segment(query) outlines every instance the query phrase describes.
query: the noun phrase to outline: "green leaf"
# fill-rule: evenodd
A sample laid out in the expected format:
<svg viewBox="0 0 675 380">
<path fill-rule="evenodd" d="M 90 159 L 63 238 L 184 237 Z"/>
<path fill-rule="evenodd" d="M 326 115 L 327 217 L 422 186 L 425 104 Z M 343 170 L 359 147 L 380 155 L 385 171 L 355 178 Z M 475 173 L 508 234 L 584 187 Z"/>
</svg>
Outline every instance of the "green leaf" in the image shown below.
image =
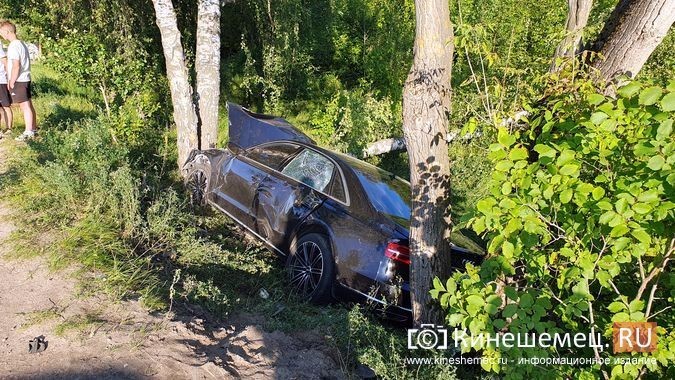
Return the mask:
<svg viewBox="0 0 675 380">
<path fill-rule="evenodd" d="M 507 241 L 505 241 L 502 246 L 502 255 L 503 253 L 504 257 L 509 258 L 513 257 L 514 249 L 515 248 L 513 244 L 511 242 Z"/>
<path fill-rule="evenodd" d="M 554 158 L 556 155 L 557 151 L 549 146 L 541 144 L 537 144 L 536 146 L 535 144 L 534 150 L 538 153 L 540 157 L 547 157 Z"/>
<path fill-rule="evenodd" d="M 573 194 L 573 193 L 572 189 L 568 188 L 563 191 L 562 191 L 560 195 L 560 199 L 561 203 L 565 204 L 569 203 L 572 198 Z"/>
<path fill-rule="evenodd" d="M 609 280 L 610 282 L 611 278 L 610 274 L 607 271 L 601 270 L 597 272 L 596 277 L 600 283 L 603 287 L 609 288 Z"/>
<path fill-rule="evenodd" d="M 600 94 L 594 93 L 595 94 L 590 94 L 587 98 L 588 102 L 592 105 L 597 105 L 601 103 L 605 100 L 605 97 L 604 96 Z"/>
<path fill-rule="evenodd" d="M 644 302 L 641 300 L 634 300 L 630 302 L 629 307 L 629 311 L 632 313 L 638 312 L 643 310 L 644 306 Z"/>
<path fill-rule="evenodd" d="M 651 240 L 650 236 L 643 230 L 645 229 L 636 229 L 632 231 L 631 230 L 631 235 L 635 237 L 637 239 L 642 243 L 648 244 L 652 241 Z"/>
<path fill-rule="evenodd" d="M 574 294 L 580 295 L 586 298 L 590 297 L 590 294 L 588 286 L 588 280 L 584 278 L 582 280 L 572 287 L 572 290 Z"/>
<path fill-rule="evenodd" d="M 652 209 L 652 208 L 649 204 L 643 203 L 636 203 L 632 208 L 637 214 L 641 214 L 643 215 L 649 213 Z"/>
<path fill-rule="evenodd" d="M 616 213 L 613 211 L 608 211 L 604 213 L 599 217 L 598 222 L 601 224 L 609 224 L 610 221 L 615 217 Z"/>
<path fill-rule="evenodd" d="M 457 290 L 457 286 L 453 278 L 451 276 L 446 282 L 446 292 L 454 294 Z"/>
<path fill-rule="evenodd" d="M 597 207 L 602 210 L 612 210 L 613 208 L 611 204 L 607 201 L 601 201 L 597 203 Z"/>
<path fill-rule="evenodd" d="M 439 290 L 445 291 L 446 290 L 442 283 L 438 277 L 435 277 L 433 280 L 433 285 L 434 289 Z"/>
<path fill-rule="evenodd" d="M 605 193 L 604 189 L 600 187 L 595 187 L 595 188 L 592 192 L 593 199 L 597 201 L 598 200 L 602 199 L 604 197 Z"/>
<path fill-rule="evenodd" d="M 662 98 L 661 102 L 660 102 L 662 110 L 667 112 L 674 111 L 675 111 L 675 92 L 670 92 Z"/>
<path fill-rule="evenodd" d="M 639 103 L 643 105 L 652 105 L 656 103 L 659 99 L 661 97 L 662 91 L 661 87 L 656 86 L 652 86 L 643 90 L 640 94 L 639 99 Z"/>
<path fill-rule="evenodd" d="M 570 176 L 574 176 L 572 175 L 578 174 L 579 168 L 579 166 L 575 164 L 568 164 L 563 166 L 560 170 L 560 174 Z"/>
<path fill-rule="evenodd" d="M 628 208 L 628 201 L 624 198 L 620 198 L 615 204 L 616 212 L 622 215 L 625 213 Z"/>
<path fill-rule="evenodd" d="M 612 312 L 612 313 L 616 313 L 620 311 L 622 311 L 626 309 L 626 305 L 622 302 L 613 302 L 608 306 L 608 310 Z"/>
<path fill-rule="evenodd" d="M 524 293 L 520 298 L 520 300 L 519 304 L 521 308 L 526 309 L 533 305 L 534 301 L 532 296 L 528 293 Z"/>
<path fill-rule="evenodd" d="M 493 326 L 497 329 L 502 329 L 506 324 L 506 322 L 502 319 L 495 319 L 493 322 Z"/>
<path fill-rule="evenodd" d="M 518 310 L 518 307 L 514 304 L 509 304 L 503 309 L 502 314 L 504 318 L 510 318 L 514 316 Z"/>
<path fill-rule="evenodd" d="M 528 158 L 528 153 L 526 149 L 521 147 L 520 148 L 516 148 L 512 150 L 509 154 L 509 158 L 514 161 L 523 160 Z"/>
<path fill-rule="evenodd" d="M 600 112 L 596 112 L 591 115 L 590 120 L 594 125 L 599 125 L 605 120 L 609 117 L 608 116 L 606 113 L 602 112 L 598 111 Z"/>
<path fill-rule="evenodd" d="M 515 288 L 511 287 L 512 286 L 508 286 L 506 287 L 505 288 L 505 295 L 510 299 L 514 301 L 516 301 L 518 298 L 518 294 Z"/>
<path fill-rule="evenodd" d="M 641 86 L 640 86 L 639 82 L 633 81 L 631 82 L 630 82 L 624 86 L 618 89 L 617 93 L 621 96 L 625 98 L 629 98 L 636 94 L 639 90 Z"/>
<path fill-rule="evenodd" d="M 485 306 L 485 310 L 488 314 L 492 315 L 496 314 L 499 309 L 497 305 L 490 303 L 486 303 Z"/>
<path fill-rule="evenodd" d="M 648 162 L 647 166 L 651 169 L 655 171 L 660 171 L 664 164 L 665 164 L 665 160 L 663 156 L 659 155 L 655 156 L 653 156 Z"/>
<path fill-rule="evenodd" d="M 627 237 L 623 237 L 616 240 L 613 246 L 616 251 L 619 251 L 627 247 L 628 245 L 631 241 L 631 239 Z"/>
<path fill-rule="evenodd" d="M 641 202 L 649 202 L 647 203 L 655 202 L 659 200 L 659 193 L 657 190 L 653 189 L 652 190 L 646 191 L 642 193 L 638 196 L 638 201 Z"/>
<path fill-rule="evenodd" d="M 611 230 L 610 235 L 612 237 L 619 237 L 625 235 L 629 230 L 629 228 L 624 224 L 620 224 L 616 226 Z"/>
<path fill-rule="evenodd" d="M 662 121 L 658 129 L 657 130 L 657 139 L 663 140 L 670 136 L 673 130 L 673 119 L 667 119 L 663 121 Z"/>
<path fill-rule="evenodd" d="M 513 168 L 513 162 L 509 160 L 503 160 L 499 162 L 498 162 L 495 167 L 496 170 L 504 172 L 508 171 L 512 166 Z"/>
<path fill-rule="evenodd" d="M 475 306 L 482 307 L 484 304 L 484 300 L 481 296 L 473 294 L 467 297 L 466 300 L 469 305 L 473 305 Z"/>
<path fill-rule="evenodd" d="M 492 213 L 492 208 L 496 203 L 494 199 L 490 198 L 486 199 L 484 199 L 477 202 L 476 206 L 478 211 L 486 215 L 491 215 Z"/>
<path fill-rule="evenodd" d="M 451 314 L 448 318 L 449 325 L 452 326 L 456 326 L 458 325 L 464 320 L 465 316 L 466 315 L 460 314 Z"/>
<path fill-rule="evenodd" d="M 504 146 L 509 147 L 515 143 L 516 139 L 516 137 L 510 134 L 509 133 L 505 128 L 499 128 L 498 135 L 498 142 Z"/>
<path fill-rule="evenodd" d="M 562 151 L 559 157 L 556 162 L 557 166 L 562 166 L 574 160 L 575 156 L 575 152 L 567 149 Z"/>
</svg>

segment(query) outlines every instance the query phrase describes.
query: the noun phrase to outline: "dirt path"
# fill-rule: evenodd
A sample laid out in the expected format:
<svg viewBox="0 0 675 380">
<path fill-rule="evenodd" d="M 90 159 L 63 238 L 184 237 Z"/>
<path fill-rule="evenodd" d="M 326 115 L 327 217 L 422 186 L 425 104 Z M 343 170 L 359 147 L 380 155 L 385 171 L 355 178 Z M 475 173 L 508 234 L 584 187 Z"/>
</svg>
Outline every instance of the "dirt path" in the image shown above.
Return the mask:
<svg viewBox="0 0 675 380">
<path fill-rule="evenodd" d="M 261 317 L 242 314 L 223 325 L 207 315 L 150 315 L 135 301 L 113 303 L 103 297 L 77 297 L 77 286 L 67 271 L 51 273 L 42 259 L 9 259 L 11 247 L 5 240 L 15 229 L 11 222 L 11 207 L 0 199 L 0 379 L 46 378 L 55 379 L 129 379 L 144 378 L 175 379 L 247 378 L 258 379 L 332 379 L 345 377 L 335 359 L 336 353 L 325 345 L 321 336 L 312 332 L 291 334 L 264 331 L 261 326 L 264 321 Z M 28 340 L 43 335 L 48 344 L 44 353 L 28 353 Z M 0 176 L 4 175 L 3 164 L 6 160 L 7 145 L 15 143 L 4 138 L 0 143 Z"/>
</svg>

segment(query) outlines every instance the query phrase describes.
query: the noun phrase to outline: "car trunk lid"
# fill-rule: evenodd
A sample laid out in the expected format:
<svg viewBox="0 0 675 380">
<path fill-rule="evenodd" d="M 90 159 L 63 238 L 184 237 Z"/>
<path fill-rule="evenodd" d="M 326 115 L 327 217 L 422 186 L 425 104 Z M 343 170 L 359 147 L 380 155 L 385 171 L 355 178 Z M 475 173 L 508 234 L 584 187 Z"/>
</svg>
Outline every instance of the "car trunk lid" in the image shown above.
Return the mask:
<svg viewBox="0 0 675 380">
<path fill-rule="evenodd" d="M 243 107 L 235 103 L 227 102 L 229 125 L 229 143 L 240 149 L 244 150 L 263 143 L 275 141 L 291 141 L 311 144 L 315 144 L 313 140 L 282 118 L 268 115 L 254 113 Z"/>
</svg>

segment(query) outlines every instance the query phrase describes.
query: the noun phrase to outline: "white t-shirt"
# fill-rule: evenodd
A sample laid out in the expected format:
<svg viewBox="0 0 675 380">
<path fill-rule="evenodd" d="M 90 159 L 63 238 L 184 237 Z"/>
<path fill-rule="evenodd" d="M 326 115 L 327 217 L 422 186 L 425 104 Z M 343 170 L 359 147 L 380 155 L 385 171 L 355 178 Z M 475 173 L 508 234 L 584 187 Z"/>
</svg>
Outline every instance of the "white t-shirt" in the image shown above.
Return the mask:
<svg viewBox="0 0 675 380">
<path fill-rule="evenodd" d="M 3 63 L 3 58 L 4 58 L 8 57 L 4 50 L 2 43 L 0 43 L 0 84 L 7 84 L 8 82 L 8 77 L 7 73 L 5 69 L 5 65 Z"/>
<path fill-rule="evenodd" d="M 19 82 L 28 82 L 31 80 L 30 75 L 30 60 L 29 51 L 25 43 L 19 40 L 13 40 L 8 46 L 7 52 L 8 66 L 8 75 L 11 75 L 13 64 L 13 60 L 19 60 L 19 75 L 16 81 Z"/>
</svg>

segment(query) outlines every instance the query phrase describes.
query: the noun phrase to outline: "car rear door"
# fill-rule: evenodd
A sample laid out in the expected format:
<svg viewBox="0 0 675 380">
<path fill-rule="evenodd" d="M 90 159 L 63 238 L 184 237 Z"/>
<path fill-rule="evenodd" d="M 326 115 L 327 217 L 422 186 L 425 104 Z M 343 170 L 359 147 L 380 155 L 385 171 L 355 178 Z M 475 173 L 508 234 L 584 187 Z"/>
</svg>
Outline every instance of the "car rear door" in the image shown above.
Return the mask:
<svg viewBox="0 0 675 380">
<path fill-rule="evenodd" d="M 305 148 L 288 162 L 280 171 L 273 171 L 258 186 L 255 205 L 256 221 L 255 231 L 276 246 L 285 249 L 288 245 L 291 232 L 313 211 L 322 204 L 330 192 L 335 176 L 342 180 L 335 163 L 327 157 L 319 152 L 309 148 Z"/>
<path fill-rule="evenodd" d="M 219 172 L 221 177 L 214 192 L 217 205 L 247 227 L 253 228 L 255 224 L 254 202 L 256 198 L 256 190 L 270 172 L 280 169 L 282 164 L 300 150 L 300 146 L 290 143 L 278 143 L 258 146 L 236 155 L 222 164 L 223 166 Z"/>
</svg>

